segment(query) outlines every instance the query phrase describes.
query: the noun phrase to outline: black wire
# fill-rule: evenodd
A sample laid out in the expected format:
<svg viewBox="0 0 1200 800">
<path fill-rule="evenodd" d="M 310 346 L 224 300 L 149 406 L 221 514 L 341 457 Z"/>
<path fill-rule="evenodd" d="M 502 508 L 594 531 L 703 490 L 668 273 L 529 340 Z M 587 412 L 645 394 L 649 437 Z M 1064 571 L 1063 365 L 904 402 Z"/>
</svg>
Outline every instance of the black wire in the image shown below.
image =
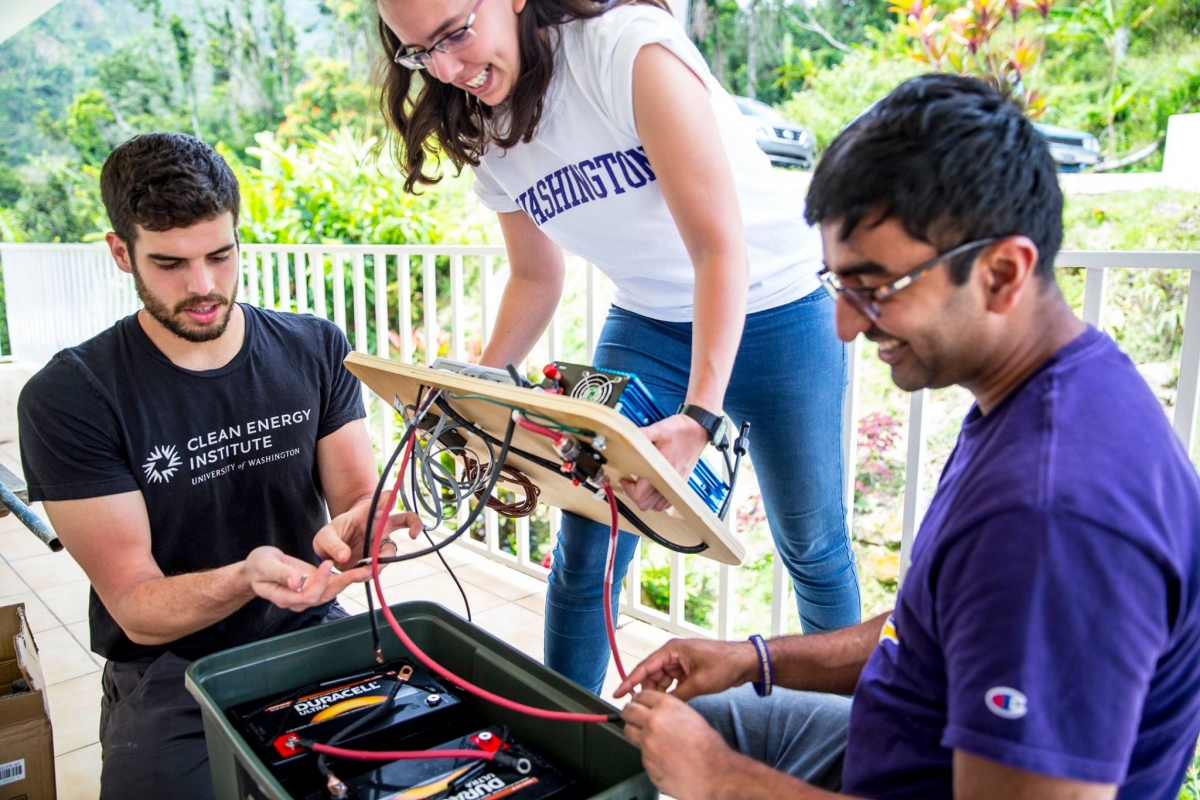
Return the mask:
<svg viewBox="0 0 1200 800">
<path fill-rule="evenodd" d="M 364 539 L 363 556 L 369 559 L 372 527 L 374 518 L 386 480 L 396 460 L 402 452 L 416 427 L 415 423 L 407 428 L 384 468 L 380 476 L 373 494 L 365 527 Z M 371 582 L 367 581 L 364 585 L 368 608 L 368 615 L 371 629 L 373 650 L 377 654 L 381 652 L 379 628 L 375 617 Z"/>
<path fill-rule="evenodd" d="M 684 554 L 695 554 L 703 552 L 708 549 L 708 545 L 704 543 L 692 546 L 679 545 L 661 537 L 649 527 L 626 506 L 621 500 L 617 498 L 618 511 L 641 533 L 656 543 L 670 550 Z M 564 478 L 571 480 L 570 476 L 563 474 L 559 465 L 549 460 L 517 448 L 508 447 L 513 425 L 511 421 L 509 427 L 510 435 L 506 438 L 504 456 L 509 451 L 550 471 L 555 474 L 562 474 Z M 484 441 L 496 441 L 490 434 L 466 420 L 453 409 L 444 398 L 440 397 L 435 401 L 439 408 L 462 426 L 469 429 Z"/>
<path fill-rule="evenodd" d="M 729 510 L 736 486 L 738 477 L 741 457 L 746 454 L 748 444 L 747 440 L 751 425 L 747 420 L 741 426 L 739 433 L 732 445 L 735 455 L 735 459 L 729 473 L 730 477 L 728 493 L 719 513 L 720 519 L 725 520 Z M 726 453 L 726 462 L 729 457 Z"/>
<path fill-rule="evenodd" d="M 730 480 L 727 495 L 718 515 L 721 520 L 725 520 L 729 510 L 736 486 L 738 472 L 742 453 L 737 452 L 730 473 Z"/>
<path fill-rule="evenodd" d="M 473 621 L 472 614 L 467 595 L 463 586 L 442 553 L 438 550 L 436 554 L 443 564 L 458 588 L 462 597 L 466 611 L 466 616 L 469 622 Z M 432 546 L 434 544 L 433 539 L 427 530 L 423 532 Z"/>
<path fill-rule="evenodd" d="M 398 676 L 396 682 L 389 692 L 386 699 L 370 712 L 340 731 L 328 740 L 325 744 L 331 747 L 335 746 L 342 741 L 390 711 L 396 695 L 404 683 Z M 328 754 L 320 753 L 317 763 L 317 768 L 326 778 L 333 777 L 332 773 L 327 766 Z"/>
<path fill-rule="evenodd" d="M 500 450 L 492 466 L 494 466 L 489 482 L 484 490 L 485 501 L 478 503 L 468 516 L 467 521 L 452 534 L 437 544 L 419 551 L 390 557 L 381 557 L 377 560 L 382 564 L 396 563 L 420 558 L 439 551 L 455 541 L 470 529 L 486 507 L 486 498 L 491 496 L 500 477 L 502 466 L 509 453 L 512 439 L 516 426 L 515 420 L 510 419 Z"/>
</svg>

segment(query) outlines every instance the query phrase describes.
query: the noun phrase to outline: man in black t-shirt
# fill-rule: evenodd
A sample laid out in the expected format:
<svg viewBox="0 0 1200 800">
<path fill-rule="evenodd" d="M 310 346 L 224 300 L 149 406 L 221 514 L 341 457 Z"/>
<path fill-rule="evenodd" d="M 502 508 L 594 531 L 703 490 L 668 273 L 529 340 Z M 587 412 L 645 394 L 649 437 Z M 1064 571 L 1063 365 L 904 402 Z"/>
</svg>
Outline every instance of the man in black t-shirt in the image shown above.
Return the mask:
<svg viewBox="0 0 1200 800">
<path fill-rule="evenodd" d="M 368 568 L 353 568 L 361 554 L 369 502 L 378 476 L 366 429 L 360 384 L 341 366 L 349 345 L 334 324 L 311 316 L 275 313 L 237 304 L 239 187 L 227 164 L 206 144 L 182 134 L 152 134 L 134 138 L 112 152 L 100 176 L 103 199 L 113 227 L 106 239 L 119 268 L 132 275 L 145 308 L 82 345 L 61 352 L 24 387 L 18 406 L 22 459 L 31 498 L 42 501 L 59 537 L 92 582 L 89 613 L 92 649 L 105 658 L 101 725 L 102 797 L 211 798 L 212 791 L 199 708 L 183 687 L 183 672 L 191 659 L 343 615 L 334 599 L 347 585 L 367 579 Z M 386 529 L 421 530 L 416 515 L 391 514 Z"/>
</svg>

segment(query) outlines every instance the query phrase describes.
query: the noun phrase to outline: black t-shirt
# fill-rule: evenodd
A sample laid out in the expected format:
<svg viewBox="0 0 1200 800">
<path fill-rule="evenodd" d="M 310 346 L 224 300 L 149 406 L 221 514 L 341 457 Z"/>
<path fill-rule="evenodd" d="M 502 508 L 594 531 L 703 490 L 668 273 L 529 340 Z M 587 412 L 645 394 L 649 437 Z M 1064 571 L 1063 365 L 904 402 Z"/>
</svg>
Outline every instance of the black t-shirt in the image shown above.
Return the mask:
<svg viewBox="0 0 1200 800">
<path fill-rule="evenodd" d="M 176 366 L 150 341 L 133 314 L 81 346 L 62 351 L 24 386 L 18 404 L 21 456 L 32 500 L 70 500 L 141 491 L 148 511 L 152 556 L 166 576 L 218 568 L 242 560 L 257 546 L 272 545 L 295 557 L 317 563 L 311 544 L 314 534 L 328 519 L 315 455 L 318 440 L 365 414 L 360 384 L 341 364 L 349 349 L 345 336 L 331 322 L 306 315 L 270 312 L 242 304 L 247 322 L 242 350 L 223 368 L 195 372 Z M 162 646 L 141 646 L 129 640 L 92 590 L 89 610 L 92 650 L 108 659 L 120 661 L 156 655 L 168 650 L 188 659 L 313 624 L 327 613 L 328 604 L 296 614 L 255 598 L 222 622 Z"/>
</svg>

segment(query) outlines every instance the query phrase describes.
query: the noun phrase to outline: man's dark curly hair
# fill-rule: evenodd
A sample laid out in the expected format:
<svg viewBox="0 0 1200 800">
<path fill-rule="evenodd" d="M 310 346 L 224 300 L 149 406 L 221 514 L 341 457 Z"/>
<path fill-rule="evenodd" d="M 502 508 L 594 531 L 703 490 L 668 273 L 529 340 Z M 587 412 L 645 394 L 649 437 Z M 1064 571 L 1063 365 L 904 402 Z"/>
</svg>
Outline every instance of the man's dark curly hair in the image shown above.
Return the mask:
<svg viewBox="0 0 1200 800">
<path fill-rule="evenodd" d="M 104 163 L 100 180 L 102 198 L 114 232 L 131 248 L 135 244 L 137 225 L 149 231 L 162 231 L 190 226 L 230 212 L 236 229 L 239 214 L 240 196 L 237 180 L 227 163 L 213 148 L 192 136 L 176 133 L 151 133 L 134 137 L 115 149 Z"/>
<path fill-rule="evenodd" d="M 1024 235 L 1037 244 L 1039 257 L 1035 273 L 1044 281 L 1053 281 L 1053 264 L 1062 242 L 1062 197 L 1053 160 L 1043 139 L 1025 115 L 997 89 L 975 78 L 929 73 L 904 82 L 849 125 L 831 143 L 814 174 L 807 196 L 805 217 L 810 224 L 839 220 L 843 240 L 863 221 L 897 220 L 910 236 L 944 250 L 972 240 L 995 236 Z M 967 281 L 976 253 L 966 253 L 949 264 L 952 279 L 957 285 Z"/>
</svg>

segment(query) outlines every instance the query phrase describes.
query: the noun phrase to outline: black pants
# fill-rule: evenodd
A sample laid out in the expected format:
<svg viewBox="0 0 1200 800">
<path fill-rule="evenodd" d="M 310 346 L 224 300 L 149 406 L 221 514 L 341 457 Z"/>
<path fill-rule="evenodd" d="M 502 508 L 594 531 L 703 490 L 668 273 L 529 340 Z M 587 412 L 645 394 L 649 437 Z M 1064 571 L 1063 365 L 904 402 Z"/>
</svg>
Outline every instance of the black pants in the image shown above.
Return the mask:
<svg viewBox="0 0 1200 800">
<path fill-rule="evenodd" d="M 126 662 L 106 662 L 102 676 L 103 693 L 100 724 L 100 741 L 102 748 L 101 800 L 128 800 L 132 798 L 169 798 L 173 800 L 210 800 L 214 799 L 200 707 L 184 686 L 184 673 L 191 662 L 168 652 L 156 658 Z M 331 621 L 347 617 L 345 610 L 335 603 L 323 621 Z"/>
</svg>

